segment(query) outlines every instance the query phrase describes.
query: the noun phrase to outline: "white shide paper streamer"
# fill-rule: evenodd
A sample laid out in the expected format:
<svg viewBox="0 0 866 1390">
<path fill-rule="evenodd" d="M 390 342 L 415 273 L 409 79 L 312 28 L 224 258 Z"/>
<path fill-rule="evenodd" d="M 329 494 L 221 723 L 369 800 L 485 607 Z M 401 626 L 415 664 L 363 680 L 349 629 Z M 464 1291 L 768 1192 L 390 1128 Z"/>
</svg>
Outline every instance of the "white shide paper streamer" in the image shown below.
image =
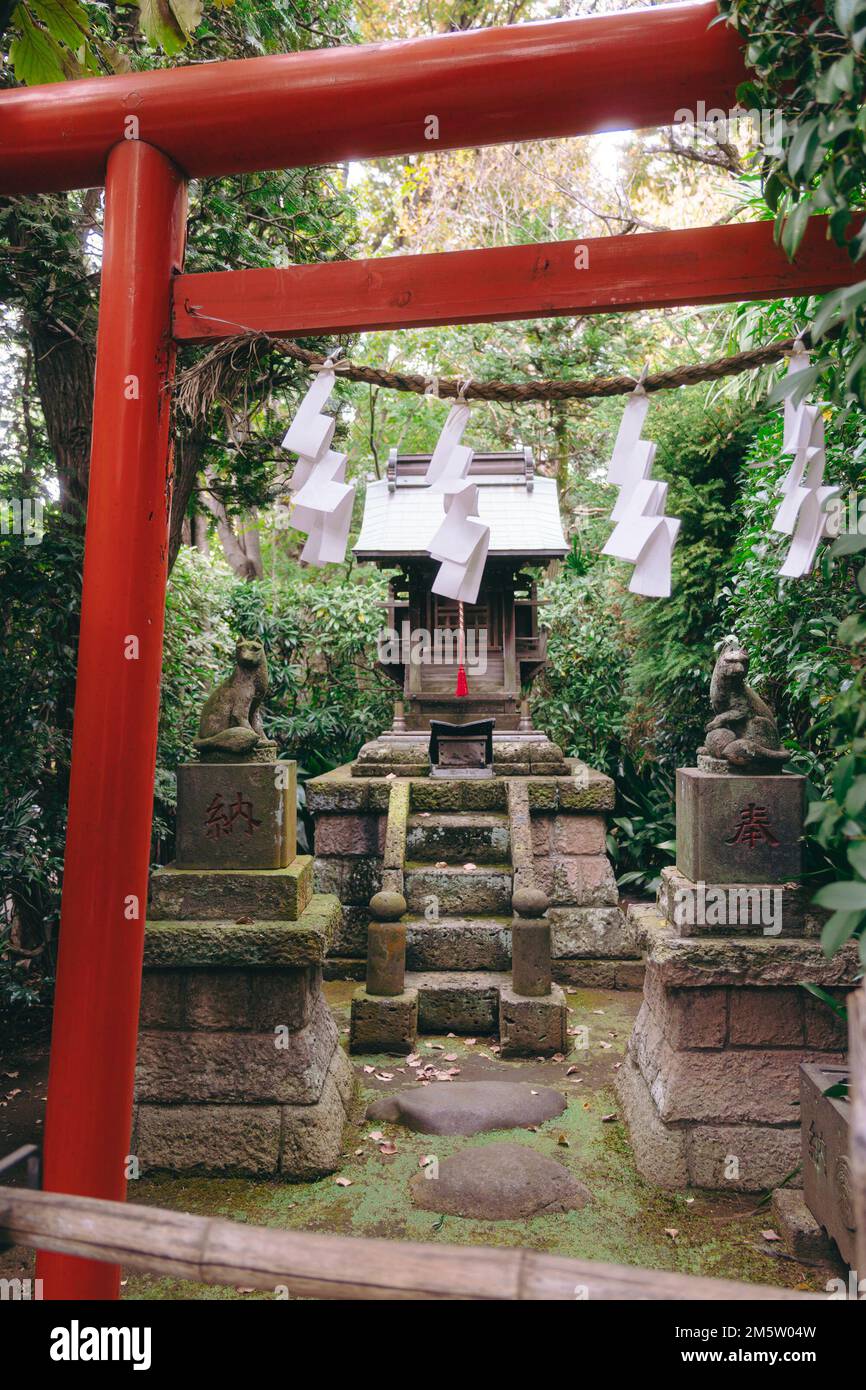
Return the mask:
<svg viewBox="0 0 866 1390">
<path fill-rule="evenodd" d="M 355 487 L 345 482 L 346 455 L 329 449 L 336 426 L 336 419 L 321 413 L 334 387 L 335 375 L 329 358 L 306 394 L 282 442 L 283 447 L 300 455 L 289 485 L 294 498 L 290 521 L 296 529 L 307 533 L 308 539 L 301 553 L 301 560 L 317 566 L 344 560 L 351 524 Z"/>
<path fill-rule="evenodd" d="M 823 412 L 821 406 L 801 402 L 795 405 L 789 396 L 785 401 L 782 453 L 793 455 L 794 461 L 778 488 L 783 498 L 772 524 L 772 530 L 792 536 L 792 541 L 779 572 L 781 578 L 803 578 L 812 571 L 819 543 L 829 534 L 830 517 L 825 509 L 828 500 L 842 492 L 839 487 L 824 485 L 825 453 Z M 809 367 L 809 354 L 798 339 L 791 354 L 788 376 Z"/>
<path fill-rule="evenodd" d="M 681 525 L 681 520 L 664 516 L 668 484 L 650 478 L 656 447 L 655 443 L 640 438 L 649 403 L 646 393 L 639 386 L 629 399 L 624 410 L 608 469 L 607 482 L 618 486 L 620 490 L 611 518 L 616 524 L 601 553 L 632 563 L 634 571 L 629 587 L 630 591 L 649 597 L 669 597 L 671 590 L 671 553 Z"/>
<path fill-rule="evenodd" d="M 473 456 L 473 449 L 460 443 L 471 410 L 467 404 L 459 402 L 451 408 L 430 460 L 425 479 L 431 491 L 442 494 L 445 518 L 429 544 L 428 553 L 441 564 L 431 587 L 433 592 L 456 601 L 473 604 L 478 596 L 489 546 L 490 528 L 478 518 L 478 487 L 466 480 Z"/>
</svg>

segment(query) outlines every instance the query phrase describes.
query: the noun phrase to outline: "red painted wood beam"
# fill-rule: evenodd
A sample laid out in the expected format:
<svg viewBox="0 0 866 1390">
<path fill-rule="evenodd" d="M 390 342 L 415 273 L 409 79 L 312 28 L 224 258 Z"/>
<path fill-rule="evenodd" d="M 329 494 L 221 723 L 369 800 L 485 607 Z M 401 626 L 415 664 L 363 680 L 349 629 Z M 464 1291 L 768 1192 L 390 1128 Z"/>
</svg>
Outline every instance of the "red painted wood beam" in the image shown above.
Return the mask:
<svg viewBox="0 0 866 1390">
<path fill-rule="evenodd" d="M 186 223 L 185 185 L 177 169 L 149 145 L 123 141 L 109 158 L 87 521 L 60 940 L 45 1132 L 44 1185 L 48 1191 L 119 1200 L 124 1199 L 130 1139 L 152 813 L 171 491 L 168 384 L 174 357 L 169 321 L 169 280 L 181 263 Z M 48 1299 L 104 1299 L 118 1296 L 119 1267 L 59 1254 L 42 1254 L 37 1267 Z"/>
<path fill-rule="evenodd" d="M 793 264 L 774 242 L 771 222 L 466 251 L 227 272 L 181 275 L 174 283 L 174 335 L 181 342 L 215 341 L 248 330 L 292 337 L 316 334 L 610 312 L 822 293 L 863 279 L 863 269 L 826 238 L 827 219 L 812 218 Z"/>
<path fill-rule="evenodd" d="M 727 110 L 735 103 L 735 88 L 746 76 L 739 37 L 724 23 L 708 27 L 717 14 L 715 0 L 669 5 L 598 16 L 447 34 L 386 44 L 338 48 L 70 82 L 0 93 L 0 192 L 37 192 L 102 184 L 108 151 L 120 139 L 129 138 L 130 118 L 137 118 L 139 137 L 162 150 L 189 176 L 199 177 L 283 167 L 308 167 L 335 161 L 671 124 L 678 108 L 696 111 L 698 101 Z M 429 139 L 430 116 L 439 120 L 438 139 Z"/>
</svg>

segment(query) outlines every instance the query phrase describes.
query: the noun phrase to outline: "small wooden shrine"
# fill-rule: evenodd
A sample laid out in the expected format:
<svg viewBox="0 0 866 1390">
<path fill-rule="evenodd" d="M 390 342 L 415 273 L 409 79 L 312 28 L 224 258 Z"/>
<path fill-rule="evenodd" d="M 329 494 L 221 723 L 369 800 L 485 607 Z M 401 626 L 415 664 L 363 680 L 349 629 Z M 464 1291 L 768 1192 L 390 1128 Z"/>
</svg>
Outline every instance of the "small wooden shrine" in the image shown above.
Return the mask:
<svg viewBox="0 0 866 1390">
<path fill-rule="evenodd" d="M 361 532 L 353 551 L 357 558 L 397 572 L 390 582 L 385 627 L 393 639 L 380 644 L 380 666 L 400 687 L 394 731 L 429 732 L 431 719 L 463 723 L 493 716 L 497 733 L 530 729 L 526 709 L 521 714 L 521 699 L 546 660 L 546 634 L 540 622 L 534 571 L 567 554 L 554 480 L 536 475 L 531 450 L 475 454 L 468 475 L 478 486 L 478 516 L 491 530 L 483 581 L 475 603 L 463 605 L 464 645 L 468 695 L 456 694 L 460 655 L 458 638 L 459 604 L 431 591 L 439 564 L 428 555 L 428 545 L 444 519 L 443 496 L 424 485 L 431 455 L 403 455 L 391 451 L 386 478 L 368 485 Z"/>
</svg>

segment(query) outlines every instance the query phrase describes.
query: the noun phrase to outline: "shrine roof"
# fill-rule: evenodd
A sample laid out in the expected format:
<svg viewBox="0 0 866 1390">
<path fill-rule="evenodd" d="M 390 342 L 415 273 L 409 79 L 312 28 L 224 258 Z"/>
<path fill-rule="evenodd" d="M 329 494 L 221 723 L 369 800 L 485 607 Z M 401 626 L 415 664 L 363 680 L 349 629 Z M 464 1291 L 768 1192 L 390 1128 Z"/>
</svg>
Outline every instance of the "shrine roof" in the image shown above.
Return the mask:
<svg viewBox="0 0 866 1390">
<path fill-rule="evenodd" d="M 517 479 L 514 473 L 476 473 L 474 464 L 468 478 L 478 486 L 478 517 L 490 527 L 489 555 L 550 559 L 564 556 L 569 550 L 563 532 L 555 480 L 535 475 Z M 426 555 L 431 540 L 444 519 L 443 495 L 426 486 L 420 469 L 416 476 L 394 476 L 368 484 L 361 530 L 353 551 L 359 560 Z"/>
</svg>

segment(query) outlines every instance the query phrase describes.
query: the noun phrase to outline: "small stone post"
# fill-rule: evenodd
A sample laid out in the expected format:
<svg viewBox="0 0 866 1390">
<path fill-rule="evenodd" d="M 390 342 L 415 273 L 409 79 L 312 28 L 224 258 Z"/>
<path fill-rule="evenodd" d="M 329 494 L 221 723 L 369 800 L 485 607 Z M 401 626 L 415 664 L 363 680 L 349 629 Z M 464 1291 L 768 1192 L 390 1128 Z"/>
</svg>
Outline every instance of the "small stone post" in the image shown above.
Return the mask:
<svg viewBox="0 0 866 1390">
<path fill-rule="evenodd" d="M 545 914 L 549 904 L 546 894 L 538 889 L 519 889 L 513 894 L 512 905 L 514 912 L 512 927 L 512 986 L 515 994 L 527 997 L 542 997 L 550 994 L 552 981 L 550 924 Z"/>
<path fill-rule="evenodd" d="M 369 924 L 367 954 L 366 991 L 368 995 L 393 997 L 403 992 L 405 980 L 406 928 L 399 920 L 406 911 L 407 905 L 404 897 L 399 893 L 386 891 L 375 894 L 370 902 L 370 911 L 374 918 Z"/>
<path fill-rule="evenodd" d="M 517 888 L 512 895 L 512 987 L 500 989 L 499 1025 L 501 1056 L 553 1056 L 567 1051 L 566 1004 L 563 990 L 552 982 L 550 924 L 545 915 L 549 902 L 546 894 L 537 888 Z"/>
<path fill-rule="evenodd" d="M 370 909 L 373 919 L 369 923 L 366 985 L 355 991 L 351 1009 L 350 1052 L 378 1052 L 406 1054 L 413 1050 L 417 1034 L 418 1008 L 418 990 L 405 988 L 406 926 L 399 920 L 408 908 L 402 893 L 382 890 L 370 899 Z"/>
</svg>

